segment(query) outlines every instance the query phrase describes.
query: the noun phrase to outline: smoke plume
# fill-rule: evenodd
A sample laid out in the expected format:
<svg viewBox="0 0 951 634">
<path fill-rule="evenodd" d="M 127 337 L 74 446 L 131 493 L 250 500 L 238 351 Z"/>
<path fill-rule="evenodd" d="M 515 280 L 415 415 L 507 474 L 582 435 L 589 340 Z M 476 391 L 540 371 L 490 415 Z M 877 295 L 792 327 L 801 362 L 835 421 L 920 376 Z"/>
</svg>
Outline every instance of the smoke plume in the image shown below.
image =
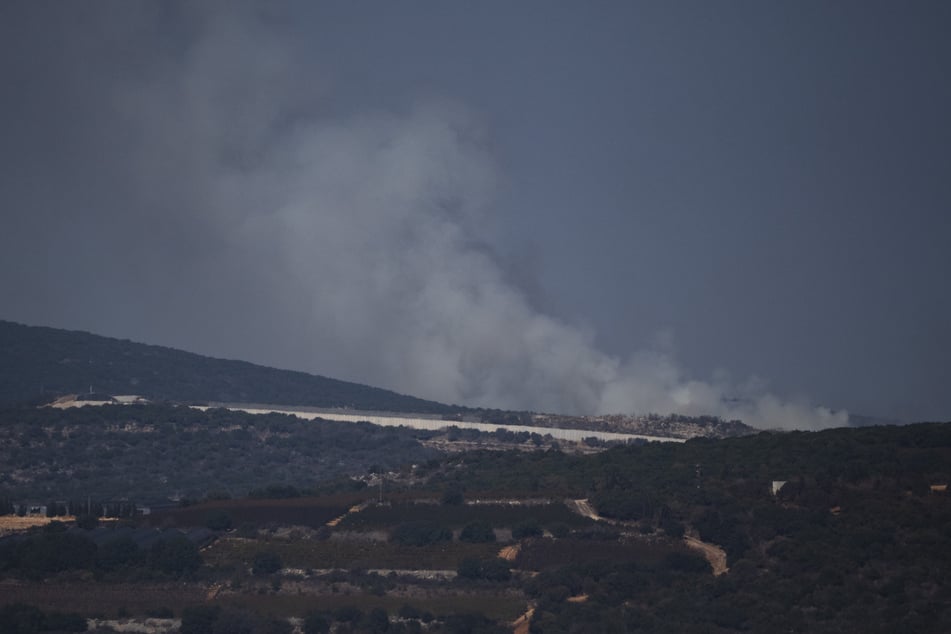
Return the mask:
<svg viewBox="0 0 951 634">
<path fill-rule="evenodd" d="M 723 377 L 700 381 L 684 374 L 671 353 L 657 349 L 615 356 L 596 348 L 591 333 L 539 310 L 505 272 L 492 248 L 493 193 L 498 179 L 490 142 L 491 125 L 462 104 L 428 95 L 401 107 L 366 105 L 352 109 L 335 101 L 334 80 L 313 70 L 274 25 L 245 14 L 217 11 L 188 17 L 195 28 L 184 35 L 181 48 L 142 62 L 144 71 L 105 84 L 111 129 L 122 133 L 105 153 L 118 157 L 113 169 L 126 192 L 121 213 L 88 211 L 87 219 L 130 237 L 126 252 L 117 252 L 136 272 L 134 288 L 158 290 L 164 301 L 139 298 L 127 311 L 155 311 L 180 330 L 193 329 L 217 352 L 349 379 L 449 403 L 567 413 L 671 413 L 720 415 L 764 427 L 818 428 L 846 424 L 846 413 L 778 399 L 755 382 L 733 383 Z M 117 40 L 156 36 L 149 18 L 115 26 Z"/>
</svg>

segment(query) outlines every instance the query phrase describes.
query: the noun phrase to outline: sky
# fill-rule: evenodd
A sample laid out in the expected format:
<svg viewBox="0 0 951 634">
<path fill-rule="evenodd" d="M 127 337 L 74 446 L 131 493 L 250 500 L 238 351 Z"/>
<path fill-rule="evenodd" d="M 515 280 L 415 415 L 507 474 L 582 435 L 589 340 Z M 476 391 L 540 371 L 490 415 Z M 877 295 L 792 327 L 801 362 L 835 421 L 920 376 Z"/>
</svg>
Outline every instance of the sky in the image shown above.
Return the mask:
<svg viewBox="0 0 951 634">
<path fill-rule="evenodd" d="M 951 4 L 942 1 L 408 2 L 58 2 L 13 0 L 0 8 L 0 318 L 101 334 L 356 381 L 450 403 L 565 413 L 683 413 L 739 418 L 756 426 L 812 429 L 845 424 L 848 412 L 907 421 L 951 419 L 951 37 Z"/>
</svg>

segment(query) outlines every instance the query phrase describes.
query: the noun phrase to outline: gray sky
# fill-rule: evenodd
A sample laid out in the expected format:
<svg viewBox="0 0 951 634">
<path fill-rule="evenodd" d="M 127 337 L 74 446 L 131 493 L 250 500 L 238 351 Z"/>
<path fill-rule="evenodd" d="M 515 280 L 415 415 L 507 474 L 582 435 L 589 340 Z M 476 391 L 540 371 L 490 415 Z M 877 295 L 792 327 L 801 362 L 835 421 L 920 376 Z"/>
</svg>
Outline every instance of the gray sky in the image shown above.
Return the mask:
<svg viewBox="0 0 951 634">
<path fill-rule="evenodd" d="M 0 14 L 0 318 L 93 332 L 349 379 L 449 402 L 553 411 L 714 413 L 766 426 L 818 427 L 842 423 L 842 411 L 910 419 L 951 418 L 951 292 L 951 5 L 946 2 L 757 2 L 366 2 L 274 3 L 4 2 Z"/>
</svg>

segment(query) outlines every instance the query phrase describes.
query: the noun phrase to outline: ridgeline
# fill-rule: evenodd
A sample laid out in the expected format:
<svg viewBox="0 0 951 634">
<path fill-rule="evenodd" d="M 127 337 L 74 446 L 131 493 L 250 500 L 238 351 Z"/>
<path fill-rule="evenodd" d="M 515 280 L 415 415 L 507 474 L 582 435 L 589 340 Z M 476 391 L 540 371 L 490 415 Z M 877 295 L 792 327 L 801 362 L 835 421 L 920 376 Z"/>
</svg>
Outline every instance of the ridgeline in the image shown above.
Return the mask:
<svg viewBox="0 0 951 634">
<path fill-rule="evenodd" d="M 240 402 L 273 403 L 295 406 L 354 408 L 361 410 L 447 414 L 465 409 L 400 394 L 387 390 L 300 372 L 270 368 L 242 361 L 217 359 L 170 348 L 100 336 L 85 332 L 30 326 L 0 320 L 0 405 L 47 402 L 58 395 L 88 392 L 91 386 L 98 392 L 106 394 L 137 394 L 154 401 L 195 402 Z"/>
</svg>

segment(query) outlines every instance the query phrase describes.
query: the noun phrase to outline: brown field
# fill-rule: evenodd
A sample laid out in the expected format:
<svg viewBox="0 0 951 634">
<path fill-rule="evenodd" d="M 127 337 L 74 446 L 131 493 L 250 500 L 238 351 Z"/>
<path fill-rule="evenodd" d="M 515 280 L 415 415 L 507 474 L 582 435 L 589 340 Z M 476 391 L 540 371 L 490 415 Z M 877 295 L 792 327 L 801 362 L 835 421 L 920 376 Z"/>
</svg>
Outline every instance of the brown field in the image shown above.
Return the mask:
<svg viewBox="0 0 951 634">
<path fill-rule="evenodd" d="M 342 595 L 318 596 L 283 594 L 231 594 L 222 596 L 215 603 L 249 609 L 261 614 L 274 614 L 302 616 L 311 610 L 332 610 L 345 606 L 356 606 L 365 612 L 380 607 L 395 615 L 403 604 L 410 604 L 421 612 L 428 612 L 438 615 L 481 612 L 490 618 L 511 622 L 526 609 L 526 599 L 495 594 L 457 593 L 459 594 L 425 598 L 406 598 L 365 594 L 346 596 Z"/>
<path fill-rule="evenodd" d="M 348 516 L 340 523 L 340 527 L 350 530 L 366 530 L 392 527 L 403 522 L 418 521 L 433 521 L 445 526 L 460 528 L 471 522 L 479 520 L 488 522 L 494 527 L 510 527 L 529 519 L 533 519 L 544 526 L 561 522 L 571 527 L 591 526 L 593 521 L 575 513 L 560 501 L 544 505 L 487 504 L 483 505 L 439 505 L 404 503 L 395 503 L 390 506 L 371 506 L 360 513 Z"/>
<path fill-rule="evenodd" d="M 177 615 L 183 606 L 204 602 L 206 589 L 196 584 L 171 583 L 159 584 L 120 584 L 94 583 L 90 580 L 70 582 L 17 582 L 5 581 L 0 584 L 0 605 L 22 602 L 31 604 L 44 609 L 73 612 L 88 616 L 98 615 L 114 616 L 120 607 L 132 614 L 143 614 L 147 611 L 165 607 L 173 609 Z"/>
<path fill-rule="evenodd" d="M 517 542 L 517 544 L 505 546 L 499 552 L 497 556 L 502 559 L 512 562 L 516 560 L 521 549 L 521 544 Z"/>
<path fill-rule="evenodd" d="M 230 516 L 235 526 L 245 523 L 261 526 L 270 524 L 304 526 L 318 529 L 329 521 L 347 512 L 352 506 L 365 500 L 366 496 L 340 495 L 315 498 L 264 499 L 218 500 L 190 506 L 159 511 L 147 516 L 147 522 L 154 526 L 168 526 L 187 527 L 204 525 L 210 514 L 223 511 Z"/>
<path fill-rule="evenodd" d="M 63 522 L 74 521 L 75 517 L 71 516 L 67 516 L 52 518 L 37 516 L 29 516 L 21 517 L 13 515 L 0 516 L 0 534 L 19 531 L 26 530 L 35 526 L 43 526 L 48 524 L 54 520 Z"/>
<path fill-rule="evenodd" d="M 628 542 L 562 539 L 535 539 L 524 542 L 515 562 L 519 568 L 527 570 L 539 570 L 552 569 L 568 565 L 589 563 L 597 561 L 606 561 L 618 563 L 625 563 L 629 562 L 650 565 L 662 562 L 665 556 L 674 551 L 688 552 L 683 545 L 664 542 L 632 541 Z"/>
<path fill-rule="evenodd" d="M 206 563 L 210 565 L 228 567 L 239 561 L 250 567 L 256 554 L 262 552 L 274 552 L 280 557 L 285 567 L 309 569 L 382 569 L 431 570 L 455 570 L 463 559 L 472 557 L 479 558 L 491 558 L 497 554 L 498 544 L 474 544 L 455 542 L 446 542 L 428 546 L 419 547 L 383 542 L 338 540 L 316 541 L 296 541 L 274 540 L 268 542 L 226 538 L 219 540 L 202 553 Z"/>
<path fill-rule="evenodd" d="M 80 582 L 13 582 L 0 582 L 0 606 L 15 603 L 27 603 L 44 609 L 78 613 L 89 618 L 114 618 L 119 610 L 140 617 L 152 610 L 169 607 L 179 617 L 183 607 L 207 602 L 207 588 L 198 584 L 166 583 L 111 584 Z M 410 604 L 422 612 L 430 612 L 436 615 L 453 613 L 480 612 L 492 618 L 512 620 L 525 609 L 525 600 L 519 597 L 485 593 L 450 592 L 441 596 L 412 598 L 366 594 L 317 596 L 282 593 L 229 593 L 214 598 L 210 603 L 248 609 L 263 615 L 301 616 L 313 609 L 331 610 L 347 605 L 357 605 L 363 612 L 380 606 L 394 615 L 403 604 Z"/>
</svg>

